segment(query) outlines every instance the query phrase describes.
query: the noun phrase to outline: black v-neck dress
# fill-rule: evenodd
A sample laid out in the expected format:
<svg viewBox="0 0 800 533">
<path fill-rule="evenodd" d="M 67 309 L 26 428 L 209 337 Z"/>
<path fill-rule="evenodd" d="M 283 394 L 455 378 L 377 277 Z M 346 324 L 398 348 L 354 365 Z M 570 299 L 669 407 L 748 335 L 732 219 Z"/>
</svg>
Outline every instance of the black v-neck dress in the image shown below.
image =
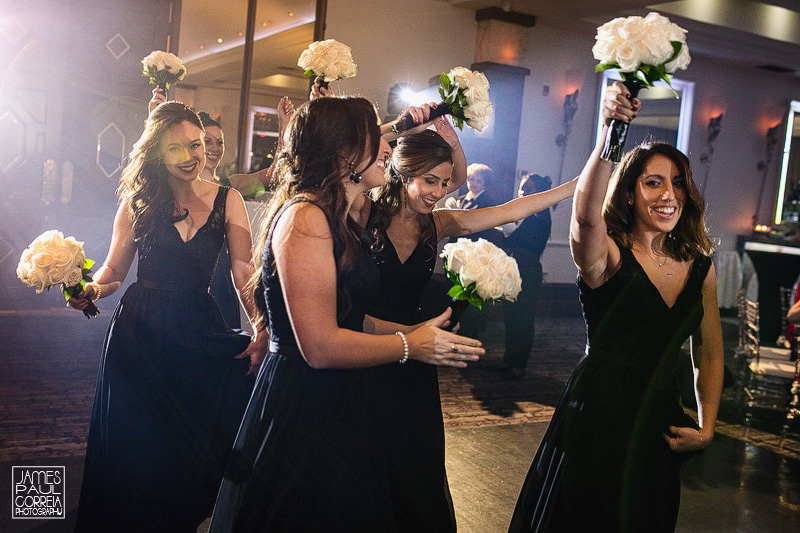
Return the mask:
<svg viewBox="0 0 800 533">
<path fill-rule="evenodd" d="M 532 463 L 520 495 L 509 532 L 602 530 L 607 531 L 674 531 L 680 497 L 679 466 L 684 455 L 671 451 L 663 436 L 669 425 L 698 428 L 696 424 L 682 409 L 674 370 L 682 343 L 698 330 L 703 317 L 702 286 L 711 264 L 711 259 L 703 255 L 695 259 L 685 286 L 672 307 L 668 307 L 658 290 L 629 249 L 621 247 L 621 269 L 600 287 L 592 289 L 582 279 L 578 279 L 588 336 L 587 352 L 568 381 L 545 436 Z"/>
<path fill-rule="evenodd" d="M 370 369 L 371 383 L 375 390 L 375 399 L 384 438 L 393 511 L 398 530 L 418 533 L 431 532 L 454 532 L 456 528 L 455 516 L 445 469 L 445 454 L 444 431 L 437 370 L 436 366 L 410 360 L 403 364 L 395 363 Z M 381 251 L 373 253 L 373 259 L 380 273 L 380 281 L 376 299 L 368 307 L 367 314 L 376 318 L 407 325 L 416 324 L 429 317 L 423 317 L 420 307 L 423 291 L 433 272 L 436 261 L 436 251 L 420 241 L 405 262 L 401 262 L 391 240 L 384 234 L 384 245 Z"/>
<path fill-rule="evenodd" d="M 207 221 L 189 241 L 184 242 L 172 222 L 165 219 L 152 234 L 137 237 L 139 261 L 137 279 L 126 291 L 112 317 L 105 340 L 93 407 L 76 531 L 109 532 L 148 531 L 193 532 L 212 510 L 215 497 L 254 379 L 246 377 L 249 360 L 232 358 L 246 349 L 251 338 L 228 328 L 207 290 L 224 237 L 225 205 L 228 188 L 220 188 Z"/>
</svg>

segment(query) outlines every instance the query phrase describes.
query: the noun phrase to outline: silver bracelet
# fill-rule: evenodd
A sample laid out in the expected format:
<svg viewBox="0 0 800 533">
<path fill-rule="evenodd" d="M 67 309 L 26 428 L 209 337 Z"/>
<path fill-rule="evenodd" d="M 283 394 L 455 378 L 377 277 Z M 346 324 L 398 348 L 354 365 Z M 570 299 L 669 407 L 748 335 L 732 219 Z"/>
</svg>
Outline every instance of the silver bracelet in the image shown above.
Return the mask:
<svg viewBox="0 0 800 533">
<path fill-rule="evenodd" d="M 403 364 L 407 362 L 409 358 L 409 349 L 408 342 L 404 333 L 398 331 L 394 334 L 400 337 L 403 343 L 404 354 L 402 358 L 397 363 Z"/>
</svg>

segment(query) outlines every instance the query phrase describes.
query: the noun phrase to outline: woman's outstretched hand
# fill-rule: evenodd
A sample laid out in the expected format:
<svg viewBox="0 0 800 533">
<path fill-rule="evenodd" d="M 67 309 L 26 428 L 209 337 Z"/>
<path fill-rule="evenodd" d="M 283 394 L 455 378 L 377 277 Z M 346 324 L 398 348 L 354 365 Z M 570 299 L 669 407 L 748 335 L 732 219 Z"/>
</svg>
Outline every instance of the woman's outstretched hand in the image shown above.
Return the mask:
<svg viewBox="0 0 800 533">
<path fill-rule="evenodd" d="M 444 313 L 424 323 L 419 327 L 407 335 L 410 357 L 418 361 L 439 366 L 451 366 L 465 369 L 467 362 L 477 361 L 485 352 L 480 341 L 440 329 L 448 324 L 452 310 L 448 308 Z"/>
<path fill-rule="evenodd" d="M 663 436 L 671 449 L 675 452 L 684 452 L 701 450 L 707 447 L 710 443 L 713 436 L 713 432 L 705 437 L 703 432 L 690 427 L 685 427 L 669 426 L 669 430 L 672 436 L 665 434 Z"/>
<path fill-rule="evenodd" d="M 625 122 L 630 122 L 637 116 L 642 106 L 642 102 L 637 98 L 631 98 L 630 92 L 622 82 L 617 81 L 607 88 L 603 101 L 602 110 L 606 125 L 613 119 L 621 120 Z"/>
</svg>

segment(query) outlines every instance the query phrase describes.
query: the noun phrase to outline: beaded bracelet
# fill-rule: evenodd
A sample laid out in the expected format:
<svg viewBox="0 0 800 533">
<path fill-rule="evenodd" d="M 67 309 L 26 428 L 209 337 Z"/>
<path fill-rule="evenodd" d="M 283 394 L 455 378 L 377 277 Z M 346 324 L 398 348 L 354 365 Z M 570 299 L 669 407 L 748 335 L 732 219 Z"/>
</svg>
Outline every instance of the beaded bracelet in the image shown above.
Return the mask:
<svg viewBox="0 0 800 533">
<path fill-rule="evenodd" d="M 403 364 L 407 362 L 409 358 L 409 348 L 407 340 L 405 334 L 399 331 L 394 334 L 400 337 L 403 343 L 404 354 L 402 358 L 397 363 Z"/>
<path fill-rule="evenodd" d="M 95 301 L 101 298 L 102 292 L 102 288 L 100 284 L 93 282 L 91 284 L 95 289 L 95 293 L 93 298 L 91 298 L 91 301 Z"/>
</svg>

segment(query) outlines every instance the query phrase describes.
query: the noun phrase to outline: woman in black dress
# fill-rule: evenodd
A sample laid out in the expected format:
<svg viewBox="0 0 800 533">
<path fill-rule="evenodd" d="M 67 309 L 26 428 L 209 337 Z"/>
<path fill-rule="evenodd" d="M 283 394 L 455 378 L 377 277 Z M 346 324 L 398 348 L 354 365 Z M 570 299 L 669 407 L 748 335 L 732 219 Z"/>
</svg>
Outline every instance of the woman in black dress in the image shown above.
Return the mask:
<svg viewBox="0 0 800 533">
<path fill-rule="evenodd" d="M 599 158 L 603 145 L 599 142 L 580 176 L 571 221 L 571 242 L 588 334 L 587 353 L 571 376 L 526 478 L 509 531 L 674 531 L 680 497 L 679 466 L 686 454 L 704 449 L 713 438 L 723 379 L 723 353 L 714 268 L 709 257 L 712 247 L 704 224 L 704 202 L 693 182 L 688 158 L 675 148 L 659 142 L 639 146 L 625 156 L 608 183 L 612 164 Z M 691 336 L 699 426 L 681 408 L 674 369 L 683 342 Z M 640 105 L 619 82 L 608 91 L 614 98 L 605 104 L 607 116 L 628 121 L 635 116 Z"/>
<path fill-rule="evenodd" d="M 447 192 L 460 150 L 456 134 L 444 117 L 435 122 L 437 131 L 429 130 L 401 137 L 389 163 L 389 178 L 372 200 L 362 196 L 357 200 L 365 202 L 355 212 L 370 233 L 374 260 L 381 275 L 378 296 L 366 310 L 371 316 L 405 324 L 417 323 L 425 318 L 420 309 L 423 290 L 433 272 L 439 240 L 483 230 L 526 217 L 569 197 L 574 189 L 574 181 L 551 191 L 514 200 L 501 206 L 472 210 L 433 208 Z M 375 368 L 371 373 L 372 387 L 382 392 L 378 398 L 386 440 L 392 508 L 401 531 L 455 531 L 456 525 L 445 469 L 444 431 L 436 367 L 410 362 L 404 365 L 392 364 Z"/>
<path fill-rule="evenodd" d="M 370 379 L 369 366 L 414 362 L 463 367 L 483 353 L 480 343 L 439 329 L 446 324 L 449 311 L 421 326 L 399 325 L 364 315 L 377 287 L 378 274 L 365 243 L 366 236 L 347 214 L 355 198 L 384 182 L 384 167 L 392 151 L 380 135 L 374 107 L 363 98 L 318 98 L 300 107 L 290 122 L 285 149 L 278 156 L 280 183 L 268 211 L 260 243 L 262 261 L 255 293 L 260 311 L 268 315 L 271 334 L 270 348 L 242 423 L 211 522 L 210 531 L 262 531 L 397 532 L 388 484 L 386 448 L 377 391 Z"/>
<path fill-rule="evenodd" d="M 253 381 L 245 375 L 256 368 L 265 354 L 268 337 L 260 324 L 255 341 L 228 328 L 207 289 L 224 238 L 229 244 L 233 278 L 241 291 L 252 274 L 250 229 L 242 197 L 235 191 L 198 179 L 205 162 L 202 125 L 197 115 L 180 102 L 167 102 L 157 107 L 147 119 L 144 132 L 134 146 L 129 163 L 123 171 L 118 192 L 120 199 L 108 257 L 80 298 L 70 299 L 72 306 L 82 310 L 88 302 L 114 293 L 125 279 L 138 251 L 138 280 L 127 289 L 113 315 L 105 341 L 92 415 L 77 526 L 77 531 L 194 531 L 212 510 L 216 493 Z M 253 302 L 243 302 L 254 317 Z"/>
</svg>

